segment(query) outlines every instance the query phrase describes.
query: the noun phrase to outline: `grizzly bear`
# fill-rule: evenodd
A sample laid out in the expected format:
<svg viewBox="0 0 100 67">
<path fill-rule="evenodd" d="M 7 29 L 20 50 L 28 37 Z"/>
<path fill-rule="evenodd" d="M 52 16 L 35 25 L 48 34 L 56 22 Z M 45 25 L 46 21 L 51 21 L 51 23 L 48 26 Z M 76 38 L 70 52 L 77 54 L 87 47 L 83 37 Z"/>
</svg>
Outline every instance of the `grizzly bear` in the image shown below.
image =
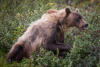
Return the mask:
<svg viewBox="0 0 100 67">
<path fill-rule="evenodd" d="M 72 46 L 68 44 L 64 43 L 64 35 L 67 31 L 68 30 L 70 29 L 68 28 L 75 27 L 81 30 L 81 29 L 85 29 L 89 26 L 88 25 L 81 15 L 77 12 L 79 11 L 72 11 L 68 8 L 64 8 L 66 9 L 56 10 L 54 10 L 52 9 L 48 11 L 38 20 L 34 22 L 32 22 L 24 34 L 20 37 L 19 38 L 17 42 L 13 45 L 9 53 L 8 52 L 7 60 L 10 61 L 18 61 L 18 62 L 22 60 L 24 58 L 29 58 L 32 54 L 33 51 L 38 52 L 39 52 L 39 50 L 40 46 L 45 49 L 50 50 L 54 52 L 58 51 L 57 50 L 57 49 L 62 52 L 63 51 L 69 52 L 71 50 Z"/>
</svg>

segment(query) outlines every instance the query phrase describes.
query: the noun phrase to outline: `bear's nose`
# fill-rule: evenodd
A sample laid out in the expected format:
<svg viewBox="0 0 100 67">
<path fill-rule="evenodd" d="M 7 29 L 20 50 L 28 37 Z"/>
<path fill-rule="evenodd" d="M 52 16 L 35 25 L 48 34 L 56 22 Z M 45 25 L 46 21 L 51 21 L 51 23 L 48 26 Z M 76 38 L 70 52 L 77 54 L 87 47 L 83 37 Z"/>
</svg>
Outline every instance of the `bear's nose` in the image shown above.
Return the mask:
<svg viewBox="0 0 100 67">
<path fill-rule="evenodd" d="M 85 24 L 84 27 L 88 27 L 88 24 Z"/>
</svg>

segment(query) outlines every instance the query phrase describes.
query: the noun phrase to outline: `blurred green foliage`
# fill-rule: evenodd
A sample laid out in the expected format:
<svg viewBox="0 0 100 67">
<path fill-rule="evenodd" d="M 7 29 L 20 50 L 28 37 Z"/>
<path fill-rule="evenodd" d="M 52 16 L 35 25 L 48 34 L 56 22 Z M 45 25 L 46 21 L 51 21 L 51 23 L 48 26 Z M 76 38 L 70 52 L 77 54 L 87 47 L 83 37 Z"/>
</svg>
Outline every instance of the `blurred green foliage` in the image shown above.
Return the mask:
<svg viewBox="0 0 100 67">
<path fill-rule="evenodd" d="M 100 67 L 100 12 L 100 0 L 63 0 L 11 0 L 0 0 L 0 66 L 3 67 L 17 67 L 15 66 L 28 67 L 32 66 L 35 67 Z M 13 64 L 10 64 L 6 62 L 6 56 L 10 49 L 12 45 L 16 42 L 17 38 L 23 34 L 31 22 L 40 18 L 41 18 L 42 14 L 43 14 L 49 9 L 62 9 L 70 5 L 72 10 L 75 10 L 75 8 L 79 8 L 80 10 L 80 12 L 79 13 L 83 15 L 84 19 L 88 22 L 89 26 L 87 30 L 79 31 L 77 31 L 75 30 L 67 34 L 66 34 L 65 38 L 66 42 L 72 45 L 73 47 L 70 54 L 69 52 L 64 59 L 62 57 L 58 57 L 58 55 L 55 55 L 51 52 L 44 49 L 41 49 L 41 50 L 40 54 L 36 54 L 34 51 L 31 59 L 23 59 L 23 61 L 21 63 L 13 62 Z"/>
</svg>

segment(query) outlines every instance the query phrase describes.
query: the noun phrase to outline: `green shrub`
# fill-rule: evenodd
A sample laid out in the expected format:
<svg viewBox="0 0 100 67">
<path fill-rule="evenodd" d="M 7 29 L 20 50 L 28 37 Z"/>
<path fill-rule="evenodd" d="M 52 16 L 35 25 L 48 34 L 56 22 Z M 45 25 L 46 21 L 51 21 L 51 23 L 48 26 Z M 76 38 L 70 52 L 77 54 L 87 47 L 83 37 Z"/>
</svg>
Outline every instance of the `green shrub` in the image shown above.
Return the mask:
<svg viewBox="0 0 100 67">
<path fill-rule="evenodd" d="M 27 28 L 31 22 L 40 18 L 41 18 L 42 14 L 43 14 L 49 9 L 61 9 L 66 7 L 67 6 L 67 1 L 65 0 L 58 1 L 56 0 L 48 0 L 50 1 L 42 0 L 20 0 L 22 1 L 14 0 L 10 1 L 6 0 L 1 0 L 0 3 L 0 39 L 0 66 L 5 67 L 11 67 L 15 66 L 28 67 L 32 66 L 35 67 L 100 67 L 100 15 L 99 11 L 100 11 L 98 8 L 99 4 L 93 7 L 90 11 L 87 9 L 89 1 L 85 1 L 82 3 L 77 4 L 77 6 L 80 10 L 80 14 L 82 14 L 84 18 L 87 22 L 89 25 L 88 29 L 80 31 L 76 29 L 73 31 L 66 34 L 65 38 L 65 42 L 73 46 L 71 53 L 67 53 L 65 58 L 63 59 L 62 57 L 58 57 L 58 54 L 56 55 L 53 54 L 53 52 L 45 50 L 46 49 L 41 49 L 39 54 L 38 54 L 34 52 L 33 53 L 32 57 L 29 59 L 23 59 L 21 63 L 13 62 L 13 64 L 11 64 L 8 62 L 6 62 L 6 56 L 10 49 L 12 45 L 16 42 L 17 38 L 21 36 Z M 72 8 L 70 9 L 75 10 L 76 4 L 75 5 L 76 1 L 71 4 Z M 59 54 L 59 51 L 58 52 Z"/>
</svg>

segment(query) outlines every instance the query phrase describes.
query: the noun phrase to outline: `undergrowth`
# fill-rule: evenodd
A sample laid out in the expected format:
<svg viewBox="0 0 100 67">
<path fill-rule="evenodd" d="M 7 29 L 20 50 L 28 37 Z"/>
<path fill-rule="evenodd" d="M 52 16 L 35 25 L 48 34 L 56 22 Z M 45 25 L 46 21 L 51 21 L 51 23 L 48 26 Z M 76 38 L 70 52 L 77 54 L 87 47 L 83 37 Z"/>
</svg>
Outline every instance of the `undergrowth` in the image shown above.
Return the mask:
<svg viewBox="0 0 100 67">
<path fill-rule="evenodd" d="M 65 42 L 73 46 L 71 53 L 67 53 L 65 58 L 59 57 L 57 56 L 59 55 L 54 55 L 53 52 L 45 50 L 46 49 L 41 49 L 40 53 L 38 54 L 34 52 L 33 53 L 32 57 L 29 59 L 23 59 L 21 63 L 13 62 L 13 64 L 6 62 L 6 58 L 7 54 L 9 51 L 12 45 L 16 42 L 17 38 L 23 34 L 31 22 L 36 20 L 40 18 L 41 18 L 42 14 L 43 14 L 49 9 L 62 9 L 67 7 L 68 5 L 67 1 L 65 0 L 58 1 L 56 0 L 19 0 L 11 0 L 13 1 L 7 0 L 0 0 L 0 67 L 17 67 L 15 66 L 29 67 L 33 66 L 34 67 L 100 67 L 100 15 L 99 11 L 100 7 L 96 6 L 96 5 L 92 7 L 93 8 L 88 10 L 87 8 L 89 1 L 83 3 L 81 7 L 81 4 L 77 4 L 77 8 L 79 8 L 80 12 L 78 12 L 82 15 L 89 25 L 88 29 L 86 30 L 78 31 L 80 30 L 75 30 L 65 35 Z M 71 5 L 71 9 L 74 10 L 75 10 L 76 6 L 75 2 L 74 1 Z M 58 52 L 59 54 L 59 51 Z"/>
</svg>

